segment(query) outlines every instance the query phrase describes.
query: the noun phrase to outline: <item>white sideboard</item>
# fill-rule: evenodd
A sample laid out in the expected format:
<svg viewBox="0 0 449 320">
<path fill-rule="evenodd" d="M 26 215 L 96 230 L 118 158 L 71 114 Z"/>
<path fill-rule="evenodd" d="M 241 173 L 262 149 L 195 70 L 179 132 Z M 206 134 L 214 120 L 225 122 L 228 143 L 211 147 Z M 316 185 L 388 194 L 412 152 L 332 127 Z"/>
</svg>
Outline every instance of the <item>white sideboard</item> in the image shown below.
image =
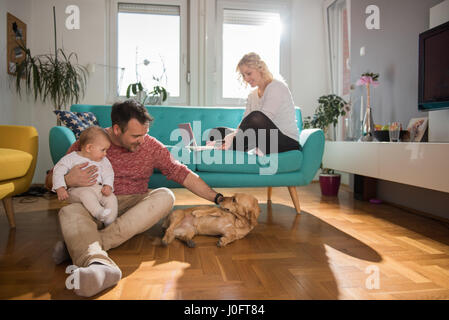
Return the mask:
<svg viewBox="0 0 449 320">
<path fill-rule="evenodd" d="M 329 168 L 344 172 L 366 176 L 420 187 L 449 193 L 449 143 L 413 143 L 365 142 L 326 141 L 323 159 L 323 166 Z"/>
</svg>

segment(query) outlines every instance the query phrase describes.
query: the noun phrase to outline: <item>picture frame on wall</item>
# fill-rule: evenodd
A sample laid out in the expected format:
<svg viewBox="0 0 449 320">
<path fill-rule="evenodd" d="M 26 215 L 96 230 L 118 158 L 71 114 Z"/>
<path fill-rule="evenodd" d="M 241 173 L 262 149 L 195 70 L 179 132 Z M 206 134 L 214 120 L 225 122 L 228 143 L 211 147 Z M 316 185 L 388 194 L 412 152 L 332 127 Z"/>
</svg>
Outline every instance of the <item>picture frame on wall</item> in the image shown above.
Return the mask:
<svg viewBox="0 0 449 320">
<path fill-rule="evenodd" d="M 7 15 L 7 72 L 12 75 L 14 75 L 16 70 L 16 64 L 21 62 L 25 58 L 25 54 L 21 48 L 20 49 L 19 43 L 26 47 L 27 29 L 27 25 L 22 21 L 13 15 L 8 12 Z"/>
<path fill-rule="evenodd" d="M 427 116 L 422 118 L 412 118 L 409 123 L 407 127 L 407 131 L 409 131 L 410 137 L 410 142 L 421 142 L 425 136 L 425 134 L 427 131 L 428 124 L 428 120 Z"/>
</svg>

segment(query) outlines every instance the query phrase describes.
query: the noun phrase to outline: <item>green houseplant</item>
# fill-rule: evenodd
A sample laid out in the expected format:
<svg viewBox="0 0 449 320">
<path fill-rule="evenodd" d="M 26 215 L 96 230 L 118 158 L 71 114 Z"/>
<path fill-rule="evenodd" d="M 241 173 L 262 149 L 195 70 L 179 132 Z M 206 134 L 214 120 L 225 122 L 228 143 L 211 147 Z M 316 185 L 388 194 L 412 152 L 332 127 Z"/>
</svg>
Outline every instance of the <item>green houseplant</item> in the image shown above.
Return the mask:
<svg viewBox="0 0 449 320">
<path fill-rule="evenodd" d="M 149 92 L 145 89 L 140 81 L 138 82 L 129 84 L 127 88 L 126 95 L 127 98 L 130 98 L 132 92 L 135 96 L 136 100 L 143 104 L 143 105 L 147 104 L 152 105 L 160 105 L 167 100 L 168 95 L 166 89 L 162 86 L 157 85 L 153 87 L 153 90 Z"/>
<path fill-rule="evenodd" d="M 53 7 L 55 39 L 55 50 L 54 54 L 45 54 L 33 56 L 29 48 L 26 47 L 22 40 L 18 41 L 18 45 L 25 55 L 25 59 L 16 65 L 15 74 L 15 84 L 16 92 L 20 95 L 24 88 L 27 94 L 32 93 L 36 102 L 39 98 L 45 104 L 49 99 L 56 110 L 65 109 L 68 105 L 79 102 L 84 95 L 87 83 L 88 72 L 86 67 L 78 64 L 78 58 L 75 52 L 68 55 L 62 49 L 58 49 L 56 39 L 55 7 Z"/>
<path fill-rule="evenodd" d="M 30 50 L 21 44 L 20 47 L 25 55 L 25 59 L 16 65 L 15 82 L 16 88 L 16 92 L 20 95 L 23 89 L 28 93 L 32 93 L 36 102 L 39 98 L 45 104 L 49 99 L 56 110 L 65 109 L 68 105 L 79 102 L 84 95 L 87 82 L 87 77 L 88 73 L 86 68 L 78 64 L 77 54 L 71 53 L 67 56 L 62 49 L 57 49 L 54 55 L 49 54 L 32 56 Z"/>
<path fill-rule="evenodd" d="M 147 90 L 141 80 L 141 75 L 138 68 L 141 64 L 147 66 L 154 63 L 145 58 L 142 63 L 136 63 L 135 67 L 136 73 L 136 82 L 129 84 L 126 91 L 126 97 L 130 98 L 132 93 L 137 101 L 144 105 L 160 105 L 168 99 L 168 93 L 165 88 L 161 85 L 164 78 L 166 82 L 167 81 L 165 64 L 162 57 L 160 57 L 160 63 L 162 67 L 160 77 L 152 75 L 152 82 L 151 83 L 153 86 L 152 90 Z M 136 49 L 136 61 L 138 61 L 138 53 Z"/>
<path fill-rule="evenodd" d="M 348 104 L 344 99 L 337 95 L 333 94 L 325 95 L 318 98 L 318 106 L 314 113 L 313 117 L 307 117 L 304 119 L 303 126 L 305 129 L 310 128 L 321 128 L 326 134 L 330 126 L 334 128 L 338 122 L 338 118 L 345 115 L 348 110 Z M 319 179 L 322 194 L 328 196 L 337 196 L 341 179 L 341 175 L 335 173 L 333 169 L 323 167 L 321 163 L 321 171 Z"/>
</svg>

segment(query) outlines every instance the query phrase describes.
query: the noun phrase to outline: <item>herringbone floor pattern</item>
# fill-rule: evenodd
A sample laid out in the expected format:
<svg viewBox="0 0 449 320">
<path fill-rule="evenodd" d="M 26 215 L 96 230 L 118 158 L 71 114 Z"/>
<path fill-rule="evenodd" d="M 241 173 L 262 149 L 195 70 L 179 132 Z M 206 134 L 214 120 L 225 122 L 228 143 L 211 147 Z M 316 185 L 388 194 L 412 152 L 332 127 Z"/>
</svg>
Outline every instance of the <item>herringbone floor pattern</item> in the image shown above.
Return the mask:
<svg viewBox="0 0 449 320">
<path fill-rule="evenodd" d="M 262 210 L 258 226 L 247 237 L 224 248 L 217 248 L 215 237 L 196 237 L 197 248 L 191 249 L 176 240 L 167 248 L 160 246 L 161 224 L 108 252 L 123 271 L 123 277 L 117 286 L 93 298 L 100 299 L 449 299 L 449 228 L 443 223 L 383 204 L 375 205 L 354 200 L 347 189 L 340 190 L 339 198 L 325 198 L 320 195 L 319 185 L 313 184 L 306 187 L 297 188 L 302 210 L 301 215 L 296 215 L 287 188 L 273 188 L 272 204 L 266 202 L 266 189 L 216 189 L 228 196 L 235 191 L 252 193 L 258 197 Z M 65 287 L 67 263 L 57 266 L 52 263 L 51 256 L 53 245 L 61 237 L 57 221 L 57 211 L 60 205 L 55 197 L 49 200 L 41 198 L 32 203 L 19 203 L 20 198 L 15 198 L 17 230 L 10 232 L 4 212 L 0 208 L 0 299 L 80 299 Z M 208 204 L 186 190 L 175 190 L 177 207 Z"/>
</svg>

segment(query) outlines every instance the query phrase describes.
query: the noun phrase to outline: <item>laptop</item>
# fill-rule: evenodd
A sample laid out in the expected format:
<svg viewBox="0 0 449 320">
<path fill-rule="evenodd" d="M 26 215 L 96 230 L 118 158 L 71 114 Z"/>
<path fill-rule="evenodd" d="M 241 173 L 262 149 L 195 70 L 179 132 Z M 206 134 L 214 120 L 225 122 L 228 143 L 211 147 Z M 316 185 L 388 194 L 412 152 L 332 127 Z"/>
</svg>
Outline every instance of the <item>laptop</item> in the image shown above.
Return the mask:
<svg viewBox="0 0 449 320">
<path fill-rule="evenodd" d="M 179 129 L 181 129 L 181 132 L 182 142 L 185 147 L 195 151 L 209 150 L 214 149 L 218 149 L 221 144 L 221 141 L 217 141 L 216 145 L 198 146 L 190 123 L 180 123 L 182 124 L 178 124 Z"/>
</svg>

